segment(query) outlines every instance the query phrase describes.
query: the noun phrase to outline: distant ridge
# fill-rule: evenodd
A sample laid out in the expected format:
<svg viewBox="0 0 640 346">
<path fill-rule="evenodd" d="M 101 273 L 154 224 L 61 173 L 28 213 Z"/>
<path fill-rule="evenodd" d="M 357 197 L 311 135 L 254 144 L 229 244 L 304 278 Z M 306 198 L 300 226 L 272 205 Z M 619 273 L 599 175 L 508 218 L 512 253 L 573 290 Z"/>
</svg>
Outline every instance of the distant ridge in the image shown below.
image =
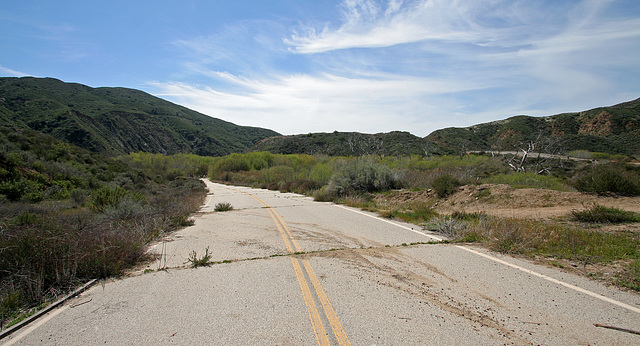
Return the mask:
<svg viewBox="0 0 640 346">
<path fill-rule="evenodd" d="M 538 150 L 551 150 L 555 153 L 566 153 L 577 150 L 634 156 L 640 156 L 640 99 L 608 107 L 601 107 L 577 113 L 568 113 L 542 117 L 536 117 L 521 115 L 463 128 L 447 128 L 435 131 L 423 139 L 406 132 L 395 132 L 371 134 L 352 132 L 315 133 L 267 138 L 257 143 L 251 150 L 255 151 L 269 151 L 273 153 L 296 154 L 294 153 L 352 156 L 371 154 L 384 156 L 460 154 L 470 151 L 517 150 L 528 142 L 537 142 Z"/>
<path fill-rule="evenodd" d="M 126 154 L 140 151 L 165 154 L 190 153 L 206 156 L 222 156 L 232 153 L 250 151 L 266 151 L 285 154 L 321 154 L 333 156 L 386 155 L 394 156 L 458 154 L 470 151 L 513 150 L 530 141 L 553 143 L 555 153 L 566 153 L 576 150 L 635 156 L 640 158 L 640 99 L 576 113 L 566 113 L 543 117 L 521 115 L 463 128 L 447 128 L 435 131 L 423 139 L 406 132 L 395 131 L 386 133 L 366 134 L 355 132 L 314 133 L 283 136 L 272 130 L 238 125 L 208 116 L 137 90 L 124 88 L 92 88 L 81 84 L 67 83 L 52 78 L 14 77 L 0 77 L 0 127 L 33 130 L 92 151 L 110 156 Z"/>
<path fill-rule="evenodd" d="M 281 136 L 268 138 L 258 142 L 251 151 L 267 151 L 280 154 L 322 154 L 332 156 L 388 155 L 393 156 L 418 155 L 439 155 L 447 152 L 423 139 L 407 132 L 396 131 L 387 133 L 369 134 L 354 132 L 336 132 L 330 133 L 314 133 L 298 135 Z"/>
<path fill-rule="evenodd" d="M 512 150 L 524 142 L 539 139 L 554 142 L 559 151 L 564 153 L 576 150 L 583 150 L 613 154 L 640 155 L 640 99 L 630 101 L 607 107 L 601 107 L 577 113 L 567 113 L 543 117 L 536 117 L 520 115 L 497 121 L 461 128 L 447 128 L 435 131 L 426 137 L 428 141 L 447 150 L 460 151 L 462 147 L 471 150 Z"/>
<path fill-rule="evenodd" d="M 190 153 L 206 156 L 220 156 L 245 151 L 260 140 L 280 134 L 269 129 L 241 126 L 205 115 L 138 90 L 123 88 L 92 88 L 81 84 L 67 83 L 51 78 L 35 78 L 31 77 L 13 78 L 0 78 L 0 118 L 2 125 L 22 129 L 30 129 L 89 150 L 111 156 L 140 151 L 165 154 Z"/>
</svg>

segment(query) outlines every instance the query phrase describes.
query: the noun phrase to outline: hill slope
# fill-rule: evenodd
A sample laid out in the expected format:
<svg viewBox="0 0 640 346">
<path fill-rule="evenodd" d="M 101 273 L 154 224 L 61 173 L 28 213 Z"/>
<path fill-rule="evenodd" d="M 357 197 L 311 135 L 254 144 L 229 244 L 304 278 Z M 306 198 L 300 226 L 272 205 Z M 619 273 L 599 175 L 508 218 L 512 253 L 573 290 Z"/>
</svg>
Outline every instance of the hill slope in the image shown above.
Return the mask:
<svg viewBox="0 0 640 346">
<path fill-rule="evenodd" d="M 421 138 L 406 132 L 395 131 L 389 133 L 367 134 L 352 132 L 315 133 L 300 135 L 281 136 L 268 138 L 258 142 L 251 151 L 267 151 L 279 154 L 323 154 L 333 156 L 388 155 L 408 155 L 445 154 L 445 151 Z"/>
<path fill-rule="evenodd" d="M 423 139 L 406 132 L 397 132 L 370 134 L 351 132 L 313 133 L 308 134 L 272 137 L 259 142 L 250 150 L 289 154 L 299 153 L 310 154 L 324 154 L 334 156 L 356 156 L 365 154 L 384 155 L 434 155 L 460 153 L 469 151 L 516 150 L 530 141 L 536 142 L 536 150 L 564 154 L 574 150 L 583 150 L 613 154 L 640 155 L 640 99 L 608 107 L 602 107 L 578 113 L 560 114 L 546 117 L 516 116 L 503 120 L 480 124 L 464 128 L 447 128 L 435 131 Z"/>
<path fill-rule="evenodd" d="M 200 155 L 217 156 L 244 151 L 259 140 L 280 134 L 274 131 L 260 128 L 240 126 L 205 115 L 137 90 L 122 88 L 92 88 L 81 84 L 67 83 L 51 78 L 24 78 L 0 78 L 0 120 L 6 125 L 21 129 L 29 128 L 89 150 L 107 155 L 117 155 L 140 151 L 169 154 L 180 153 L 194 153 Z"/>
<path fill-rule="evenodd" d="M 640 99 L 608 107 L 602 107 L 578 113 L 568 113 L 544 117 L 516 116 L 504 120 L 481 124 L 463 128 L 448 128 L 435 131 L 426 137 L 427 140 L 448 150 L 459 151 L 463 149 L 470 150 L 512 150 L 524 142 L 531 141 L 545 142 L 546 146 L 553 143 L 557 150 L 564 153 L 574 150 L 585 150 L 615 154 L 640 155 Z"/>
</svg>

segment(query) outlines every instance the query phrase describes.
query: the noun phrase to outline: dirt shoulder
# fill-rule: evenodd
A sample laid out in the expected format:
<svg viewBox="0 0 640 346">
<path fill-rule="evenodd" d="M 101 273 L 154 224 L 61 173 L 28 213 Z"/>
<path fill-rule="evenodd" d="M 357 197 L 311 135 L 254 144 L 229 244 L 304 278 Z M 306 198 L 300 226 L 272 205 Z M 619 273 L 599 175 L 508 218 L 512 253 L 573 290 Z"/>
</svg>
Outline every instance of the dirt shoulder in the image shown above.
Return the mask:
<svg viewBox="0 0 640 346">
<path fill-rule="evenodd" d="M 379 207 L 393 209 L 403 205 L 410 206 L 415 203 L 426 203 L 434 208 L 440 214 L 446 215 L 457 211 L 472 212 L 483 212 L 492 216 L 544 220 L 548 220 L 578 227 L 593 229 L 603 232 L 629 232 L 640 234 L 640 223 L 629 223 L 616 225 L 610 224 L 601 225 L 587 224 L 571 221 L 570 217 L 573 210 L 583 210 L 597 204 L 629 211 L 640 212 L 640 197 L 607 197 L 577 192 L 568 192 L 540 189 L 515 189 L 508 185 L 501 184 L 463 185 L 452 195 L 444 199 L 439 199 L 433 191 L 396 191 L 375 196 L 376 201 Z M 571 272 L 581 274 L 612 285 L 616 278 L 624 272 L 627 262 L 623 261 L 612 263 L 602 264 L 569 259 L 547 258 L 542 257 L 526 258 L 537 263 L 555 267 Z"/>
<path fill-rule="evenodd" d="M 379 205 L 400 205 L 405 203 L 420 202 L 430 203 L 438 213 L 449 214 L 456 211 L 477 212 L 484 212 L 492 216 L 544 219 L 557 218 L 567 216 L 574 210 L 581 210 L 591 206 L 595 203 L 609 207 L 614 207 L 630 211 L 640 212 L 640 197 L 606 197 L 576 192 L 569 192 L 541 189 L 515 189 L 509 185 L 499 184 L 482 184 L 461 186 L 456 193 L 444 199 L 439 199 L 433 191 L 398 191 L 374 197 Z"/>
</svg>

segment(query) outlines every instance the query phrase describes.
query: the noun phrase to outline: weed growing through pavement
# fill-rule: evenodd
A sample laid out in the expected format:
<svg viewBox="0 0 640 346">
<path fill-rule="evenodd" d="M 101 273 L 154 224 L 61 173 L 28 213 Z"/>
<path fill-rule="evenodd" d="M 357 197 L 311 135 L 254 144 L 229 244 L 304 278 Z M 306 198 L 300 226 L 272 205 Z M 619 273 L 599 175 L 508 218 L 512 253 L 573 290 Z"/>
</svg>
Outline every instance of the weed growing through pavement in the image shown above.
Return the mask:
<svg viewBox="0 0 640 346">
<path fill-rule="evenodd" d="M 222 203 L 217 203 L 214 209 L 214 211 L 219 212 L 229 211 L 233 210 L 233 207 L 230 203 L 226 202 L 220 202 Z"/>
<path fill-rule="evenodd" d="M 198 257 L 197 253 L 194 249 L 192 252 L 189 256 L 188 261 L 187 263 L 191 263 L 192 268 L 196 268 L 200 266 L 209 266 L 211 263 L 211 255 L 209 252 L 209 247 L 207 247 L 203 256 L 199 258 Z"/>
</svg>

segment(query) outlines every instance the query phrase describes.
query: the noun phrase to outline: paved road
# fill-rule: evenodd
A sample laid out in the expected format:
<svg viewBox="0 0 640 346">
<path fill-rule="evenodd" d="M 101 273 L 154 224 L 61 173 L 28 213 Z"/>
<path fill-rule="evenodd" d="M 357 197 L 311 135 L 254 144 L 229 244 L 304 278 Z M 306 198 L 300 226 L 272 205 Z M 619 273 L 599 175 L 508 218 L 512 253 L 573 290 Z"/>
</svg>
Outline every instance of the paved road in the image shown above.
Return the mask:
<svg viewBox="0 0 640 346">
<path fill-rule="evenodd" d="M 195 225 L 154 246 L 153 251 L 162 254 L 162 260 L 148 266 L 149 273 L 140 271 L 128 278 L 110 281 L 94 287 L 3 342 L 28 345 L 41 344 L 75 345 L 96 344 L 201 344 L 246 345 L 382 344 L 461 345 L 543 344 L 626 345 L 640 344 L 640 335 L 593 326 L 598 324 L 640 330 L 640 296 L 607 287 L 587 279 L 469 246 L 427 243 L 439 238 L 409 225 L 378 218 L 358 210 L 326 203 L 319 203 L 298 195 L 208 183 L 211 192 L 202 211 L 195 216 Z M 208 246 L 215 261 L 226 262 L 193 269 L 184 265 L 193 250 L 200 256 Z M 230 202 L 236 209 L 229 212 L 212 212 L 218 202 Z"/>
</svg>

